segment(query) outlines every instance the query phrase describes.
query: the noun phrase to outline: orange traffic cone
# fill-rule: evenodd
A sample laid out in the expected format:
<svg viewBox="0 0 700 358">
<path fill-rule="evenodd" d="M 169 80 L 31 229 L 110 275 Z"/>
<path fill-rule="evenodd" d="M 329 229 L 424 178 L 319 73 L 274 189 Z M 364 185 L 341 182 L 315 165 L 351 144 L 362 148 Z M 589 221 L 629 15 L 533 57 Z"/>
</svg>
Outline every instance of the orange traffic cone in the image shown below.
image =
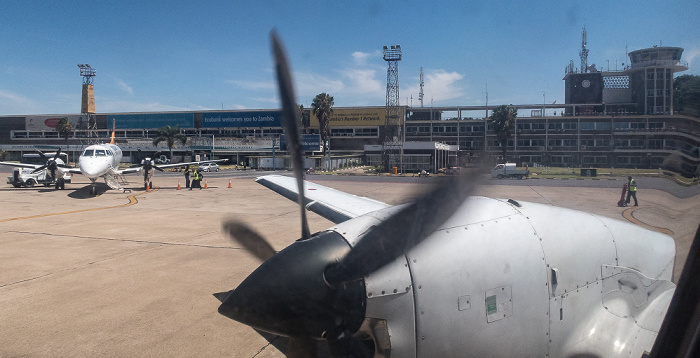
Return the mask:
<svg viewBox="0 0 700 358">
<path fill-rule="evenodd" d="M 232 188 L 231 179 L 229 179 L 229 181 L 228 188 Z"/>
<path fill-rule="evenodd" d="M 181 187 L 179 179 L 178 182 L 177 190 L 181 190 Z"/>
<path fill-rule="evenodd" d="M 207 181 L 205 178 L 204 183 L 205 181 L 204 189 L 207 189 L 208 188 Z"/>
</svg>

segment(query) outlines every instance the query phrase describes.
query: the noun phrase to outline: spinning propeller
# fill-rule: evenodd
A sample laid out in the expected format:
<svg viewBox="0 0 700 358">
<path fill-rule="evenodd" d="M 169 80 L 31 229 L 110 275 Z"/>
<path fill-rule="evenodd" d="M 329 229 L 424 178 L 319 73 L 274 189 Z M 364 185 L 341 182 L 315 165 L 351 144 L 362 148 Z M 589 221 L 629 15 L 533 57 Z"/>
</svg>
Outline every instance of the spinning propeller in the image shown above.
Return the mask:
<svg viewBox="0 0 700 358">
<path fill-rule="evenodd" d="M 154 159 L 143 155 L 142 151 L 138 148 L 138 155 L 140 160 L 140 164 L 132 165 L 131 168 L 142 167 L 144 174 L 144 181 L 146 182 L 148 179 L 148 175 L 150 174 L 152 169 L 154 169 L 163 172 L 163 169 L 155 165 Z M 156 152 L 154 156 L 161 152 Z"/>
<path fill-rule="evenodd" d="M 283 107 L 283 121 L 298 187 L 297 199 L 301 212 L 301 238 L 278 254 L 264 238 L 246 225 L 233 219 L 223 224 L 233 240 L 264 262 L 233 291 L 215 295 L 223 300 L 218 312 L 225 316 L 261 330 L 290 337 L 288 356 L 315 356 L 316 340 L 325 339 L 333 357 L 365 357 L 373 354 L 365 343 L 353 336 L 364 320 L 366 297 L 364 278 L 405 253 L 420 243 L 450 217 L 477 185 L 476 173 L 469 176 L 453 177 L 377 225 L 370 227 L 354 246 L 350 247 L 341 234 L 331 231 L 326 231 L 311 235 L 306 217 L 302 155 L 298 132 L 298 119 L 293 88 L 284 50 L 275 31 L 271 35 L 281 100 Z"/>
<path fill-rule="evenodd" d="M 32 173 L 35 173 L 48 168 L 53 182 L 56 180 L 56 171 L 58 167 L 67 167 L 62 163 L 57 162 L 60 156 L 61 152 L 60 146 L 53 157 L 47 157 L 44 153 L 37 149 L 37 151 L 43 160 L 44 159 L 47 163 L 33 170 Z"/>
</svg>

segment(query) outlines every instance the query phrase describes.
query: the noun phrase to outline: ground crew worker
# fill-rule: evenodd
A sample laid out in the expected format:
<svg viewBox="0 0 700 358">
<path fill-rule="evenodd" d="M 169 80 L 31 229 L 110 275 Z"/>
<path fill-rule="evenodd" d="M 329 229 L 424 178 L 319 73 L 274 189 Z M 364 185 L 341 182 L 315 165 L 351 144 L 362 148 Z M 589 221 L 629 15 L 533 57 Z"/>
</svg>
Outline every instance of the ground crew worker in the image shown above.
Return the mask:
<svg viewBox="0 0 700 358">
<path fill-rule="evenodd" d="M 192 188 L 200 187 L 201 190 L 201 186 L 199 185 L 199 181 L 201 177 L 198 169 L 193 172 L 192 186 L 191 184 L 190 190 L 194 189 Z"/>
<path fill-rule="evenodd" d="M 633 206 L 638 206 L 638 202 L 636 196 L 637 187 L 636 182 L 631 176 L 628 176 L 628 191 L 626 200 L 626 204 L 630 204 L 630 197 L 634 198 L 635 205 Z"/>
<path fill-rule="evenodd" d="M 187 166 L 186 167 L 184 172 L 186 188 L 190 188 L 190 175 L 191 173 L 189 165 Z"/>
</svg>

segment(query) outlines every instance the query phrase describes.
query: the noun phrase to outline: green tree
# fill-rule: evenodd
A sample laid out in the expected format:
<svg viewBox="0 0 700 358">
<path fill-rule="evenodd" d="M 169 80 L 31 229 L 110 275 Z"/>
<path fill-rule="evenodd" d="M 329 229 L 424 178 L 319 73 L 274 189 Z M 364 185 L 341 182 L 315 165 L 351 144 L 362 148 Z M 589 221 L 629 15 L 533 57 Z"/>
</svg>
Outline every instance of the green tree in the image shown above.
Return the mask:
<svg viewBox="0 0 700 358">
<path fill-rule="evenodd" d="M 68 118 L 65 117 L 60 119 L 55 128 L 59 135 L 60 136 L 64 138 L 65 140 L 66 151 L 68 151 L 68 140 L 72 133 L 72 125 Z"/>
<path fill-rule="evenodd" d="M 328 141 L 330 137 L 330 131 L 329 120 L 330 116 L 333 112 L 334 98 L 326 93 L 319 93 L 313 100 L 311 105 L 314 115 L 318 118 L 322 144 L 323 152 L 327 152 Z"/>
<path fill-rule="evenodd" d="M 697 116 L 700 116 L 700 76 L 692 75 L 682 75 L 674 79 L 674 94 L 673 92 L 674 111 L 680 113 Z"/>
<path fill-rule="evenodd" d="M 508 105 L 500 105 L 494 110 L 489 118 L 488 123 L 492 125 L 494 133 L 495 133 L 498 141 L 501 146 L 502 150 L 503 161 L 506 162 L 508 140 L 514 131 L 515 119 L 517 116 L 517 109 L 514 108 Z"/>
<path fill-rule="evenodd" d="M 301 121 L 301 128 L 307 129 L 310 125 L 310 118 L 309 111 L 305 110 L 303 104 L 299 104 L 298 107 L 298 114 Z"/>
<path fill-rule="evenodd" d="M 176 142 L 179 142 L 185 145 L 187 141 L 187 137 L 182 133 L 179 127 L 163 126 L 158 129 L 158 133 L 157 137 L 153 141 L 153 145 L 156 146 L 161 142 L 165 142 L 169 150 L 170 154 L 170 159 L 172 162 L 173 158 L 172 151 L 173 147 L 176 147 Z"/>
</svg>

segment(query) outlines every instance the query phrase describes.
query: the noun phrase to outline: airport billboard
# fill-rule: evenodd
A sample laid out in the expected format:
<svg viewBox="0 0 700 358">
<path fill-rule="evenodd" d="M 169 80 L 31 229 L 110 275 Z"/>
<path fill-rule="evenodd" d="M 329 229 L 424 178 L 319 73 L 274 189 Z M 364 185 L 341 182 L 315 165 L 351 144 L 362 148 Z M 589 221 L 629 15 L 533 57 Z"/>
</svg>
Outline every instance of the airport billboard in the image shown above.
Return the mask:
<svg viewBox="0 0 700 358">
<path fill-rule="evenodd" d="M 370 107 L 368 108 L 334 108 L 329 120 L 330 127 L 337 126 L 380 126 L 386 124 L 386 107 Z M 318 128 L 319 124 L 318 118 L 314 114 L 312 109 L 310 117 L 310 126 Z M 400 111 L 399 117 L 403 120 L 403 108 Z"/>
<path fill-rule="evenodd" d="M 320 134 L 302 134 L 300 140 L 300 145 L 302 146 L 302 150 L 306 152 L 316 152 L 321 151 L 321 141 Z M 285 135 L 280 135 L 280 144 L 279 148 L 282 150 L 287 150 L 287 143 Z"/>
<path fill-rule="evenodd" d="M 56 126 L 60 120 L 60 119 L 65 118 L 70 122 L 73 129 L 79 129 L 83 122 L 82 116 L 78 115 L 31 115 L 25 117 L 25 130 L 38 131 L 56 131 Z"/>
<path fill-rule="evenodd" d="M 243 127 L 282 127 L 281 111 L 277 110 L 278 111 L 248 111 L 226 112 L 204 113 L 202 119 L 202 128 L 221 128 L 234 127 L 238 128 Z"/>
<path fill-rule="evenodd" d="M 108 128 L 112 128 L 112 121 L 115 120 L 115 125 L 116 129 L 156 129 L 165 126 L 169 126 L 183 128 L 194 128 L 194 113 L 131 113 L 129 114 L 111 114 L 107 116 Z"/>
</svg>

